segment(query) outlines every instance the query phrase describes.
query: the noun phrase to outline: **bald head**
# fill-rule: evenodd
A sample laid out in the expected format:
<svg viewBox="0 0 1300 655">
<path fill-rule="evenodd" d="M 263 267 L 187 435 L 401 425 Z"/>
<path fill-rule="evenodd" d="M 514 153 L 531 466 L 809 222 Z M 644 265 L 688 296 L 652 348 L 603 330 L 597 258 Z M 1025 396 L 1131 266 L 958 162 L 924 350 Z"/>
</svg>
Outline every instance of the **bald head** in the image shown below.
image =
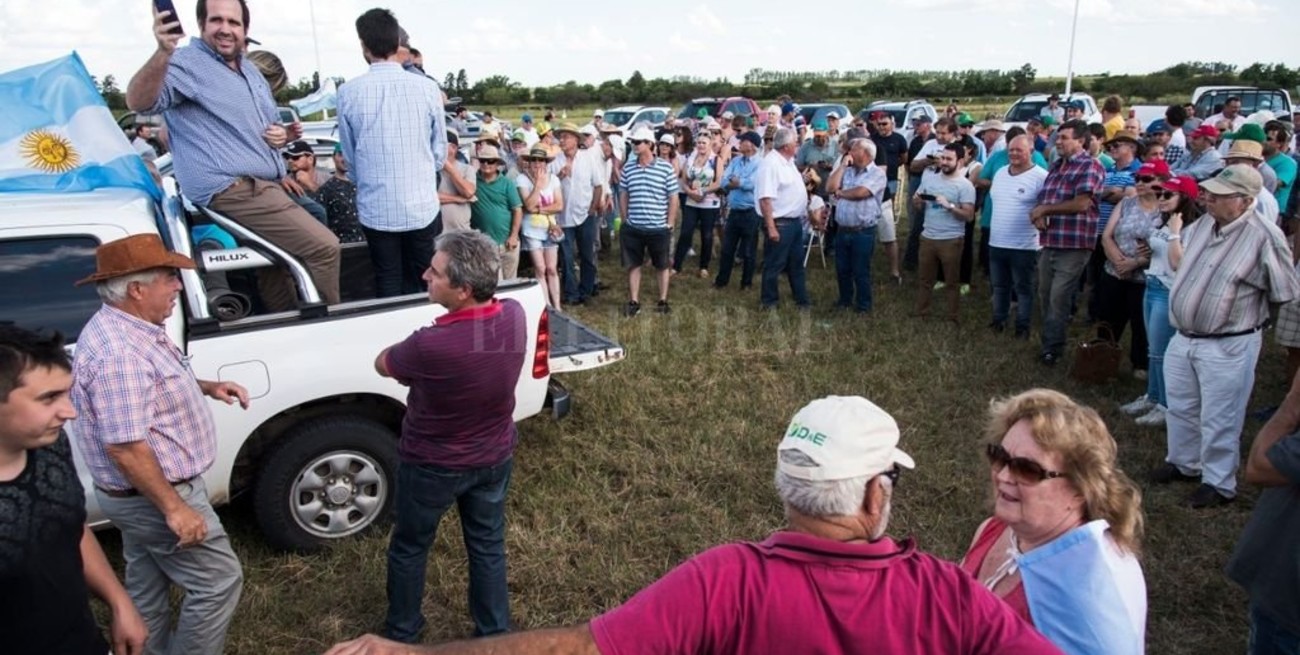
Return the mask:
<svg viewBox="0 0 1300 655">
<path fill-rule="evenodd" d="M 1032 164 L 1033 140 L 1027 135 L 1019 135 L 1010 140 L 1007 145 L 1009 165 L 1016 170 L 1023 170 Z"/>
</svg>

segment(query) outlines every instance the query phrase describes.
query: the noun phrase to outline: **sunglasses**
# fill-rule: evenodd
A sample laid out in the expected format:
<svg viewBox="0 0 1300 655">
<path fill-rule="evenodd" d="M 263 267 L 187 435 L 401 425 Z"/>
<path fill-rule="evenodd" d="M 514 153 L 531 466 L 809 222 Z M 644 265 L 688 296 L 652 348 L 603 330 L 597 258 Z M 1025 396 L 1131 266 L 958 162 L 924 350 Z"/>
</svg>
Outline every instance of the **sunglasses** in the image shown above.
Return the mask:
<svg viewBox="0 0 1300 655">
<path fill-rule="evenodd" d="M 1159 194 L 1159 198 L 1163 200 L 1169 200 L 1178 197 L 1178 192 L 1166 190 Z"/>
<path fill-rule="evenodd" d="M 1051 478 L 1064 477 L 1064 473 L 1046 470 L 1042 465 L 1031 459 L 1020 457 L 1012 457 L 1000 444 L 988 444 L 986 454 L 991 466 L 997 471 L 1007 468 L 1019 484 L 1034 485 Z"/>
<path fill-rule="evenodd" d="M 891 485 L 895 488 L 897 488 L 902 469 L 896 465 L 895 466 L 881 474 L 887 477 L 891 481 Z"/>
<path fill-rule="evenodd" d="M 634 146 L 652 143 L 651 141 L 647 140 L 632 140 L 631 143 Z"/>
<path fill-rule="evenodd" d="M 1154 182 L 1158 180 L 1158 178 L 1153 176 L 1139 176 L 1135 178 L 1136 183 L 1148 184 Z"/>
</svg>

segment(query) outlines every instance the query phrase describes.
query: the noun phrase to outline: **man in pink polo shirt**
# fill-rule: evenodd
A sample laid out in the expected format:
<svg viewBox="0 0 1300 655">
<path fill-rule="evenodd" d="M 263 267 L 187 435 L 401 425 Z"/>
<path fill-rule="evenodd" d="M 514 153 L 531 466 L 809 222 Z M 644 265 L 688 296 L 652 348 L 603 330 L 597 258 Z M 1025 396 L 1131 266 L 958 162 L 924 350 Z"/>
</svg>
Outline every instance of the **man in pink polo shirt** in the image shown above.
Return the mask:
<svg viewBox="0 0 1300 655">
<path fill-rule="evenodd" d="M 428 647 L 419 653 L 564 653 L 602 655 L 637 653 L 783 654 L 800 652 L 897 654 L 942 653 L 949 655 L 993 653 L 1056 654 L 1061 652 L 957 566 L 921 552 L 912 539 L 898 540 L 885 536 L 900 468 L 913 468 L 913 458 L 896 448 L 900 431 L 890 415 L 862 397 L 831 397 L 814 401 L 795 415 L 779 446 L 775 482 L 787 516 L 787 527 L 762 542 L 743 542 L 716 547 L 686 561 L 621 606 L 581 626 L 516 634 L 496 639 Z M 327 655 L 398 652 L 380 638 L 369 636 L 334 647 Z"/>
</svg>

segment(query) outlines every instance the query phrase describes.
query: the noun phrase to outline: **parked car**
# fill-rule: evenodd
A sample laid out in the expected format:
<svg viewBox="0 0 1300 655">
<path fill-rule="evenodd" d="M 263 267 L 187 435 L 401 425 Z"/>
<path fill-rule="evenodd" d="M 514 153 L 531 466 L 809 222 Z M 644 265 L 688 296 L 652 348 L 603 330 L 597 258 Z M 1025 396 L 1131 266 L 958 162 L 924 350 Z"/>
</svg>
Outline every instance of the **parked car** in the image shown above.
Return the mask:
<svg viewBox="0 0 1300 655">
<path fill-rule="evenodd" d="M 722 114 L 729 111 L 738 116 L 754 116 L 757 124 L 762 125 L 767 123 L 767 114 L 761 110 L 755 101 L 745 97 L 737 96 L 722 99 L 714 98 L 697 98 L 686 103 L 676 116 L 677 119 L 692 119 L 696 118 L 700 109 L 705 109 L 709 116 L 720 119 Z"/>
<path fill-rule="evenodd" d="M 1040 115 L 1042 108 L 1047 105 L 1050 94 L 1037 93 L 1023 96 L 1012 105 L 1005 115 L 1004 123 L 1008 128 L 1014 126 L 1025 127 L 1029 119 Z M 1084 101 L 1085 107 L 1083 119 L 1089 123 L 1101 123 L 1101 116 L 1097 105 L 1092 96 L 1082 93 L 1073 93 L 1068 96 L 1062 96 L 1059 103 L 1063 106 L 1068 101 Z"/>
<path fill-rule="evenodd" d="M 1194 89 L 1191 101 L 1196 109 L 1196 115 L 1201 118 L 1206 118 L 1218 112 L 1229 97 L 1238 97 L 1241 102 L 1241 115 L 1247 116 L 1258 111 L 1269 110 L 1280 120 L 1291 121 L 1293 109 L 1289 93 L 1283 89 L 1236 86 L 1205 86 Z"/>
<path fill-rule="evenodd" d="M 1137 119 L 1141 129 L 1141 133 L 1145 135 L 1148 127 L 1156 120 L 1163 120 L 1168 105 L 1131 105 L 1128 110 L 1128 117 Z"/>
<path fill-rule="evenodd" d="M 900 101 L 880 100 L 871 103 L 858 113 L 858 117 L 867 120 L 870 114 L 877 111 L 887 112 L 893 119 L 895 130 L 901 134 L 910 142 L 913 134 L 912 120 L 923 115 L 930 117 L 932 121 L 938 119 L 938 112 L 932 104 L 922 99 L 917 99 L 910 101 Z"/>
<path fill-rule="evenodd" d="M 631 105 L 616 107 L 605 110 L 603 119 L 605 124 L 615 126 L 622 130 L 627 135 L 636 124 L 645 123 L 654 129 L 663 125 L 670 113 L 670 108 L 663 106 L 635 106 Z"/>
<path fill-rule="evenodd" d="M 206 210 L 186 212 L 172 178 L 165 178 L 163 203 L 136 189 L 106 189 L 77 193 L 12 193 L 0 198 L 0 316 L 19 325 L 61 330 L 73 350 L 83 326 L 102 304 L 93 286 L 75 286 L 71 283 L 95 268 L 95 248 L 102 243 L 141 233 L 159 234 L 172 248 L 197 260 L 198 269 L 181 271 L 184 290 L 164 328 L 200 379 L 239 381 L 253 400 L 247 411 L 209 400 L 218 434 L 216 463 L 203 475 L 214 505 L 249 495 L 262 535 L 274 547 L 307 551 L 368 529 L 392 510 L 397 458 L 397 442 L 407 389 L 373 372 L 374 355 L 447 311 L 422 293 L 374 299 L 366 244 L 346 244 L 343 250 L 343 303 L 325 305 L 303 264 L 225 216 Z M 554 376 L 608 365 L 623 358 L 621 346 L 568 316 L 547 310 L 544 292 L 534 280 L 503 281 L 497 296 L 518 301 L 528 316 L 527 354 L 516 390 L 515 421 L 525 421 L 549 408 L 557 419 L 570 411 L 569 393 Z M 296 310 L 226 320 L 214 304 L 220 294 L 235 288 L 255 289 L 256 270 L 271 265 L 284 267 L 293 277 L 301 304 Z M 86 499 L 89 522 L 96 527 L 107 526 L 76 440 L 77 421 L 67 423 Z M 211 222 L 234 236 L 236 245 L 201 250 L 192 241 L 191 226 Z"/>
<path fill-rule="evenodd" d="M 835 112 L 841 120 L 839 127 L 841 133 L 848 130 L 852 123 L 851 112 L 847 106 L 842 104 L 820 103 L 799 105 L 797 114 L 803 118 L 810 127 L 815 121 L 826 120 L 828 113 Z"/>
</svg>

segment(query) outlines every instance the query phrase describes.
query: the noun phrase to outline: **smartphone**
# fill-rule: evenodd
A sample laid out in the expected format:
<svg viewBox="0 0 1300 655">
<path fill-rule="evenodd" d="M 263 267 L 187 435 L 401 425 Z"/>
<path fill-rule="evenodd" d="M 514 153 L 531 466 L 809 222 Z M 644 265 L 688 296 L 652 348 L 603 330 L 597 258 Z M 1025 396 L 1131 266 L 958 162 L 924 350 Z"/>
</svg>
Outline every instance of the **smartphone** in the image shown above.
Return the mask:
<svg viewBox="0 0 1300 655">
<path fill-rule="evenodd" d="M 168 22 L 176 21 L 177 25 L 168 32 L 172 34 L 183 35 L 184 31 L 182 27 L 179 23 L 180 19 L 173 4 L 172 0 L 153 0 L 154 7 L 158 13 L 169 12 L 169 16 L 164 20 Z"/>
<path fill-rule="evenodd" d="M 932 202 L 936 201 L 936 196 L 932 194 L 921 193 L 917 196 L 923 200 Z"/>
</svg>

